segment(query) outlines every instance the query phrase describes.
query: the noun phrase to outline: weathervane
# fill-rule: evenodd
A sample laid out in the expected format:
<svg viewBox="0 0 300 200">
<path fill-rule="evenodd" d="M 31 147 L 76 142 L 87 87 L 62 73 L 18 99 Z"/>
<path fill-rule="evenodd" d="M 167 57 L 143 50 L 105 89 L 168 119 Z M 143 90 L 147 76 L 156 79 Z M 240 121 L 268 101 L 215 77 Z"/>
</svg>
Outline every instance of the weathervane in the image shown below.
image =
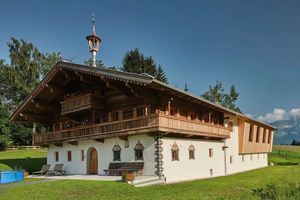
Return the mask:
<svg viewBox="0 0 300 200">
<path fill-rule="evenodd" d="M 92 54 L 92 65 L 93 67 L 97 67 L 96 64 L 96 56 L 99 49 L 99 44 L 100 46 L 101 39 L 96 35 L 95 24 L 94 13 L 92 16 L 92 35 L 88 35 L 86 38 L 86 39 L 88 42 L 89 47 L 90 51 Z"/>
</svg>

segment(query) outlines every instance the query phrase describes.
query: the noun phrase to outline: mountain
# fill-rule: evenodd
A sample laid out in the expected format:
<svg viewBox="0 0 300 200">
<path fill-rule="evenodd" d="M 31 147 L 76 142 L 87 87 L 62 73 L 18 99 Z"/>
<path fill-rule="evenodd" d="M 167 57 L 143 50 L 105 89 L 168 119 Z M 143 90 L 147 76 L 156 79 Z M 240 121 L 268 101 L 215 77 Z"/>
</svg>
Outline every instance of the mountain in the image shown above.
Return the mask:
<svg viewBox="0 0 300 200">
<path fill-rule="evenodd" d="M 291 144 L 291 142 L 295 139 L 296 141 L 300 141 L 300 120 L 296 118 L 295 119 L 291 119 L 281 120 L 270 123 L 272 125 L 278 128 L 278 129 L 275 134 L 274 139 L 274 144 Z"/>
</svg>

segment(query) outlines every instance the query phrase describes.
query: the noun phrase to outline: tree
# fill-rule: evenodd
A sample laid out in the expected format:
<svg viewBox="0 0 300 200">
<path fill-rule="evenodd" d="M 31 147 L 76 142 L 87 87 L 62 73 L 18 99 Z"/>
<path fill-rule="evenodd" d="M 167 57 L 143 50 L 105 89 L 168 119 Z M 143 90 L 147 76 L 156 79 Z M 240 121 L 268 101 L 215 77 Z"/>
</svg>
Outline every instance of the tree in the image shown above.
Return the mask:
<svg viewBox="0 0 300 200">
<path fill-rule="evenodd" d="M 146 73 L 152 76 L 156 79 L 162 82 L 167 83 L 168 83 L 168 81 L 164 71 L 161 65 L 157 65 L 155 61 L 151 56 L 147 57 L 146 57 L 141 53 L 140 52 L 138 48 L 134 48 L 136 49 L 130 51 L 126 53 L 122 61 L 122 67 L 118 68 L 122 71 L 140 74 L 142 73 Z"/>
<path fill-rule="evenodd" d="M 1 98 L 0 104 L 5 105 L 10 111 L 17 107 L 37 85 L 55 63 L 60 60 L 59 53 L 42 54 L 32 43 L 28 43 L 22 39 L 18 40 L 12 37 L 11 40 L 8 44 L 9 50 L 10 64 L 5 64 L 4 60 L 0 60 L 0 92 Z M 12 139 L 15 144 L 24 145 L 28 145 L 31 141 L 32 127 L 29 123 L 15 122 L 11 122 L 8 126 L 10 130 L 10 139 Z M 6 117 L 9 123 L 8 116 Z"/>
<path fill-rule="evenodd" d="M 10 136 L 9 119 L 9 113 L 7 109 L 4 105 L 0 105 L 0 151 L 5 150 L 10 143 L 11 142 L 10 139 L 9 134 Z"/>
<path fill-rule="evenodd" d="M 161 66 L 160 64 L 157 69 L 157 72 L 155 78 L 160 81 L 164 83 L 168 84 L 168 80 L 164 71 Z"/>
<path fill-rule="evenodd" d="M 190 90 L 188 88 L 187 82 L 185 82 L 184 91 L 188 92 L 186 91 Z"/>
<path fill-rule="evenodd" d="M 84 61 L 84 64 L 89 66 L 93 66 L 93 62 L 91 58 L 89 59 Z M 103 66 L 102 60 L 96 60 L 96 66 L 100 68 L 104 68 L 104 64 Z"/>
<path fill-rule="evenodd" d="M 202 95 L 203 98 L 214 103 L 219 104 L 227 108 L 241 113 L 241 110 L 236 106 L 235 102 L 237 101 L 239 94 L 236 90 L 234 85 L 231 86 L 230 89 L 229 93 L 226 93 L 220 81 L 217 81 L 215 85 L 213 86 L 210 85 L 208 91 L 207 91 L 204 93 Z"/>
</svg>

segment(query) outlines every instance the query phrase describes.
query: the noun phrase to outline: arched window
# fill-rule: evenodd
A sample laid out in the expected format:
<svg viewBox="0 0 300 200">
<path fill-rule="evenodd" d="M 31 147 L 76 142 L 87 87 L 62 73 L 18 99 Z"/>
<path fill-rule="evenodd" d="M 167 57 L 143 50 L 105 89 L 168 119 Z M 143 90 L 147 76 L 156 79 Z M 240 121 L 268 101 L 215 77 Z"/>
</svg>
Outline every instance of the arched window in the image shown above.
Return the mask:
<svg viewBox="0 0 300 200">
<path fill-rule="evenodd" d="M 179 149 L 178 145 L 174 142 L 174 144 L 173 144 L 171 149 L 172 155 L 172 161 L 179 161 Z"/>
<path fill-rule="evenodd" d="M 188 149 L 189 153 L 189 159 L 195 159 L 195 149 L 194 145 L 191 144 Z"/>
<path fill-rule="evenodd" d="M 113 150 L 113 161 L 121 161 L 121 147 L 117 144 L 115 144 L 112 150 Z"/>
<path fill-rule="evenodd" d="M 143 153 L 144 147 L 140 141 L 138 141 L 134 148 L 135 152 L 135 160 L 144 160 L 143 157 Z"/>
</svg>

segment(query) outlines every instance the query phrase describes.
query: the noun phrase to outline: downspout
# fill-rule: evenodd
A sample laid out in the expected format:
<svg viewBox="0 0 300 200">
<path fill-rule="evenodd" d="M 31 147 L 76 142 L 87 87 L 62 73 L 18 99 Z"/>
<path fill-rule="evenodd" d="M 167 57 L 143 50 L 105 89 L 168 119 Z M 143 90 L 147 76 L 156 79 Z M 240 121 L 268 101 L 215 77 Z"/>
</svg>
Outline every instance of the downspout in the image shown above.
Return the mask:
<svg viewBox="0 0 300 200">
<path fill-rule="evenodd" d="M 226 150 L 228 147 L 226 145 L 226 139 L 224 139 L 224 144 L 223 148 L 224 154 L 224 174 L 227 175 L 227 161 L 226 163 L 227 159 Z"/>
</svg>

